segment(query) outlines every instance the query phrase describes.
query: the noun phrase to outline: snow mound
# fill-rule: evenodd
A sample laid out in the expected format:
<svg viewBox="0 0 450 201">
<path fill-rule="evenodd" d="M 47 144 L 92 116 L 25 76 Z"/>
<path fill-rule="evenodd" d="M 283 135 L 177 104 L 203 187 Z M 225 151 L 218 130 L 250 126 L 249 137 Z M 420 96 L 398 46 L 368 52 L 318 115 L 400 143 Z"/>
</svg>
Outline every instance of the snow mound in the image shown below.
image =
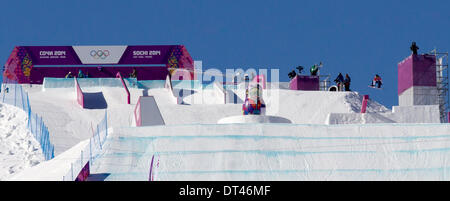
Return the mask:
<svg viewBox="0 0 450 201">
<path fill-rule="evenodd" d="M 266 114 L 269 115 L 280 116 L 288 119 L 297 124 L 322 124 L 326 121 L 327 117 L 330 113 L 360 113 L 363 96 L 356 92 L 338 92 L 316 91 L 305 91 L 283 90 L 268 90 L 264 92 L 264 99 L 267 105 Z M 391 110 L 373 100 L 369 100 L 366 112 L 387 112 Z"/>
<path fill-rule="evenodd" d="M 345 94 L 345 99 L 346 103 L 350 109 L 349 112 L 360 113 L 361 111 L 363 96 L 356 92 L 349 92 Z M 366 112 L 370 113 L 381 112 L 386 112 L 390 111 L 384 106 L 377 102 L 369 98 L 369 100 L 367 104 Z"/>
<path fill-rule="evenodd" d="M 35 139 L 27 127 L 27 116 L 24 111 L 20 110 L 20 109 L 10 105 L 0 103 L 0 180 L 4 180 L 21 171 L 27 168 L 32 167 L 44 161 L 44 156 L 39 144 Z"/>
</svg>

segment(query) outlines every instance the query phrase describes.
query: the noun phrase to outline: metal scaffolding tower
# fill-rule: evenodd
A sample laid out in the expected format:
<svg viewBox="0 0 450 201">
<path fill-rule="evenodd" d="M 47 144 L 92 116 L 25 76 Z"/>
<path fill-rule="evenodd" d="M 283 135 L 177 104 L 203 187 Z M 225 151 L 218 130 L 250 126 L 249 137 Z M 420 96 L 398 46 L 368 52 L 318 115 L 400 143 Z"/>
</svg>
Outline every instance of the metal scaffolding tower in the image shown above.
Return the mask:
<svg viewBox="0 0 450 201">
<path fill-rule="evenodd" d="M 328 89 L 331 85 L 331 83 L 329 79 L 330 77 L 330 75 L 319 75 L 319 90 L 322 91 L 328 91 Z"/>
<path fill-rule="evenodd" d="M 441 122 L 447 122 L 447 118 L 448 112 L 450 108 L 449 104 L 450 100 L 449 91 L 449 83 L 448 60 L 448 52 L 442 53 L 440 53 L 435 49 L 431 51 L 431 54 L 435 55 L 436 61 L 436 75 L 438 103 L 439 105 Z"/>
</svg>

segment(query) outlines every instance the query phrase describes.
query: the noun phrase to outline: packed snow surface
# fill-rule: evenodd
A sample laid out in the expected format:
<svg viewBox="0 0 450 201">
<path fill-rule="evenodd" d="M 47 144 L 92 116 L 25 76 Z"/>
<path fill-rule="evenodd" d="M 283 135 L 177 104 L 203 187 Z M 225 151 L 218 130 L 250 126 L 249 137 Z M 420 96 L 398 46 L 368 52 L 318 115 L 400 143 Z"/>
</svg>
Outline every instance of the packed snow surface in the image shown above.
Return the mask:
<svg viewBox="0 0 450 201">
<path fill-rule="evenodd" d="M 390 124 L 330 125 L 273 124 L 212 124 L 210 125 L 186 125 L 115 128 L 107 140 L 105 151 L 95 162 L 90 172 L 95 175 L 102 174 L 107 175 L 103 180 L 149 180 L 151 159 L 155 157 L 152 173 L 154 180 L 322 180 L 450 180 L 450 124 Z"/>
<path fill-rule="evenodd" d="M 27 116 L 24 111 L 16 107 L 6 104 L 0 103 L 0 180 L 4 180 L 21 171 L 24 169 L 37 165 L 45 159 L 39 144 L 35 139 L 27 127 Z"/>
<path fill-rule="evenodd" d="M 131 104 L 127 105 L 124 89 L 119 87 L 82 87 L 83 92 L 89 95 L 88 103 L 91 108 L 83 109 L 76 102 L 75 91 L 71 88 L 58 88 L 42 90 L 40 86 L 28 87 L 31 106 L 38 115 L 42 116 L 50 132 L 51 140 L 55 145 L 56 160 L 47 164 L 55 174 L 41 177 L 51 180 L 60 180 L 71 164 L 65 159 L 68 149 L 76 157 L 77 151 L 71 147 L 92 137 L 92 129 L 103 117 L 106 109 L 108 113 L 108 123 L 111 133 L 106 142 L 103 153 L 95 160 L 91 169 L 93 175 L 104 175 L 103 180 L 149 180 L 150 160 L 156 156 L 156 164 L 152 173 L 156 180 L 400 180 L 418 180 L 422 179 L 447 180 L 448 170 L 448 139 L 450 135 L 449 126 L 444 124 L 421 124 L 325 125 L 329 113 L 359 113 L 361 109 L 362 95 L 355 92 L 297 91 L 275 88 L 264 90 L 263 98 L 267 106 L 266 114 L 288 119 L 293 124 L 262 124 L 258 123 L 216 124 L 220 119 L 242 115 L 242 103 L 229 104 L 231 94 L 241 101 L 245 99 L 245 92 L 240 85 L 234 89 L 220 90 L 214 87 L 204 91 L 177 89 L 172 92 L 164 88 L 140 89 L 130 88 Z M 165 125 L 135 128 L 134 111 L 138 96 L 154 96 Z M 367 107 L 367 113 L 382 113 L 391 111 L 375 101 L 369 100 Z M 14 179 L 23 180 L 32 177 L 39 180 L 34 172 L 42 172 L 46 165 L 42 164 L 27 171 Z M 180 99 L 183 104 L 176 104 Z"/>
</svg>

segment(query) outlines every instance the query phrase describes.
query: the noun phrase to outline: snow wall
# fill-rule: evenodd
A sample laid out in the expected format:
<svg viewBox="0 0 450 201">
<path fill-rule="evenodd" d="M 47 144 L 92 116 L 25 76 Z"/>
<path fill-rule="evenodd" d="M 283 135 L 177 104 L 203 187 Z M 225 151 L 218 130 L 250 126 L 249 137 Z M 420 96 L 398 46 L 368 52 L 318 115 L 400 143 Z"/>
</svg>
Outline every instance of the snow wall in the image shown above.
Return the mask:
<svg viewBox="0 0 450 201">
<path fill-rule="evenodd" d="M 326 124 L 355 124 L 378 123 L 440 123 L 439 105 L 423 105 L 421 106 L 394 106 L 392 112 L 354 113 L 330 113 L 327 117 Z"/>
<path fill-rule="evenodd" d="M 155 180 L 450 180 L 450 124 L 378 124 L 356 125 L 311 125 L 289 124 L 238 124 L 218 125 L 209 125 L 158 126 L 134 128 L 114 128 L 105 145 L 105 152 L 97 159 L 96 164 L 91 170 L 92 174 L 109 173 L 105 180 L 148 180 L 152 156 L 156 156 L 152 174 Z"/>
</svg>

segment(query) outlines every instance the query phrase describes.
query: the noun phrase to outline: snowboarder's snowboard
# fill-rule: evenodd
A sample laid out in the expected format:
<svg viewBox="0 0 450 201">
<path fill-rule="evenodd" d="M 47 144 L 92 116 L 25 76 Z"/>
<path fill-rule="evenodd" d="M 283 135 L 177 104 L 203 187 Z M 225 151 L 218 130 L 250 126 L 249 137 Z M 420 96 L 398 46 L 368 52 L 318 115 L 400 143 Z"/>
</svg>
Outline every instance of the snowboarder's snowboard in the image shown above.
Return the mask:
<svg viewBox="0 0 450 201">
<path fill-rule="evenodd" d="M 379 88 L 375 86 L 371 85 L 368 85 L 369 88 L 380 89 L 381 91 L 382 88 L 381 87 Z"/>
</svg>

